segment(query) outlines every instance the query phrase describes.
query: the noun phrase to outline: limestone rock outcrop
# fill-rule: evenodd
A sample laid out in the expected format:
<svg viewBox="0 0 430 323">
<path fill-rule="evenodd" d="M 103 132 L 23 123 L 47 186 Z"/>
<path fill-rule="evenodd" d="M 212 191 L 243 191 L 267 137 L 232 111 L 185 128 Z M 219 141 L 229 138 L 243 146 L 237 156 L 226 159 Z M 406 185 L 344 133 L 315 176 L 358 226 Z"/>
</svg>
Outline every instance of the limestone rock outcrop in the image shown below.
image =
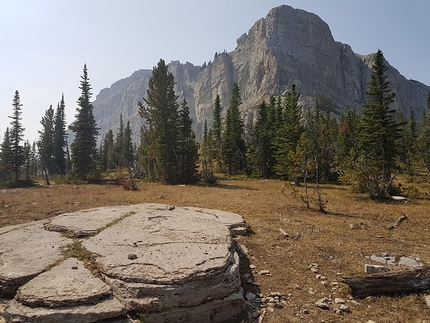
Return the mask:
<svg viewBox="0 0 430 323">
<path fill-rule="evenodd" d="M 317 96 L 322 95 L 328 98 L 341 110 L 351 106 L 360 109 L 366 98 L 365 92 L 370 77 L 374 54 L 360 55 L 354 53 L 350 46 L 334 40 L 328 25 L 315 14 L 284 5 L 271 10 L 266 17 L 257 21 L 248 32 L 238 38 L 236 48 L 230 52 L 217 53 L 212 61 L 202 66 L 195 66 L 188 62 L 183 64 L 175 60 L 168 65 L 175 78 L 175 90 L 179 97 L 179 102 L 186 99 L 190 108 L 190 114 L 194 121 L 194 127 L 198 139 L 202 133 L 205 119 L 211 127 L 214 97 L 219 93 L 224 114 L 228 107 L 233 82 L 238 82 L 240 88 L 243 103 L 240 108 L 246 124 L 255 122 L 257 106 L 271 95 L 284 95 L 294 82 L 301 95 L 301 103 L 304 108 L 313 107 Z M 138 115 L 137 102 L 145 98 L 148 81 L 153 70 L 139 70 L 129 77 L 113 84 L 110 88 L 102 90 L 94 102 L 94 114 L 98 125 L 103 133 L 110 129 L 117 130 L 121 113 L 125 122 L 129 121 L 137 138 L 143 120 Z M 411 109 L 418 115 L 426 106 L 429 86 L 413 80 L 408 80 L 387 62 L 390 85 L 396 96 L 392 107 L 403 112 L 408 117 Z M 384 56 L 389 60 L 389 55 Z"/>
<path fill-rule="evenodd" d="M 23 234 L 35 250 L 43 249 L 34 260 L 41 263 L 37 272 L 24 272 L 20 267 L 30 267 L 29 263 L 20 266 L 12 259 L 5 256 L 10 250 L 2 254 L 1 275 L 13 277 L 20 285 L 10 289 L 8 296 L 14 297 L 7 305 L 3 314 L 7 322 L 83 322 L 98 322 L 105 319 L 125 319 L 125 313 L 145 313 L 145 319 L 152 323 L 177 322 L 238 322 L 247 317 L 239 270 L 239 257 L 234 247 L 232 236 L 245 233 L 245 223 L 238 214 L 215 210 L 175 207 L 159 204 L 142 204 L 136 205 L 98 208 L 60 215 L 46 222 L 1 229 L 0 242 L 2 246 L 17 244 Z M 80 260 L 61 253 L 61 249 L 66 249 L 71 245 L 78 245 L 85 256 L 86 265 Z M 13 255 L 21 255 L 20 247 L 16 247 Z M 30 256 L 31 250 L 23 248 Z M 51 241 L 48 249 L 46 241 Z"/>
<path fill-rule="evenodd" d="M 0 228 L 0 297 L 13 297 L 19 287 L 43 272 L 46 268 L 62 258 L 62 250 L 70 243 L 70 239 L 65 238 L 58 233 L 47 234 L 42 223 L 37 222 L 33 223 Z"/>
</svg>

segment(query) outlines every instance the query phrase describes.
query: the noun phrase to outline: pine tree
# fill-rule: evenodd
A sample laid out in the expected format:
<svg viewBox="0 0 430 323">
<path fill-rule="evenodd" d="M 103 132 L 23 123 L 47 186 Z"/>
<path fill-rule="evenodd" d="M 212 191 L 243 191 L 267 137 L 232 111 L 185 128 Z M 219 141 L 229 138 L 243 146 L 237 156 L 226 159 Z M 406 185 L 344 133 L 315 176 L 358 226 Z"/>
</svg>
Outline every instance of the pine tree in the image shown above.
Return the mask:
<svg viewBox="0 0 430 323">
<path fill-rule="evenodd" d="M 114 144 L 114 157 L 115 163 L 118 167 L 125 166 L 124 164 L 123 155 L 122 156 L 124 149 L 124 126 L 122 114 L 121 113 L 120 118 L 118 131 Z"/>
<path fill-rule="evenodd" d="M 123 133 L 122 142 L 122 150 L 121 154 L 123 159 L 123 161 L 126 167 L 131 167 L 131 165 L 134 160 L 134 149 L 132 141 L 132 133 L 129 121 L 127 121 L 127 123 Z"/>
<path fill-rule="evenodd" d="M 204 124 L 203 136 L 201 141 L 200 150 L 201 150 L 200 155 L 202 168 L 203 172 L 211 171 L 209 170 L 213 167 L 211 167 L 212 161 L 211 153 L 210 153 L 212 146 L 212 131 L 209 133 L 207 122 L 206 118 Z"/>
<path fill-rule="evenodd" d="M 53 163 L 54 139 L 54 110 L 51 105 L 45 112 L 45 114 L 40 122 L 43 128 L 42 131 L 39 131 L 40 136 L 37 143 L 42 164 L 45 175 L 46 180 L 46 184 L 49 185 L 49 175 L 53 173 L 55 168 Z"/>
<path fill-rule="evenodd" d="M 21 120 L 22 120 L 21 116 L 22 112 L 21 110 L 22 104 L 20 103 L 20 99 L 19 92 L 15 90 L 15 93 L 12 105 L 13 107 L 13 115 L 8 117 L 12 119 L 11 123 L 10 134 L 11 151 L 12 149 L 13 157 L 11 167 L 14 177 L 15 182 L 19 182 L 20 173 L 20 169 L 24 162 L 23 147 L 20 143 L 23 138 L 23 133 L 25 129 L 22 127 Z"/>
<path fill-rule="evenodd" d="M 105 172 L 109 170 L 113 170 L 115 168 L 114 153 L 114 138 L 113 131 L 110 129 L 106 134 L 104 138 L 101 146 L 100 155 L 100 159 L 101 163 L 100 168 L 101 168 L 101 172 Z"/>
<path fill-rule="evenodd" d="M 302 109 L 299 103 L 300 94 L 297 93 L 295 84 L 292 84 L 291 88 L 284 100 L 280 110 L 277 114 L 278 129 L 273 140 L 273 145 L 276 151 L 275 155 L 276 161 L 276 169 L 278 173 L 284 176 L 288 174 L 291 179 L 291 177 L 295 178 L 297 183 L 298 179 L 290 170 L 291 158 L 294 154 L 296 150 L 298 142 L 303 132 L 303 128 L 301 124 L 302 114 Z"/>
<path fill-rule="evenodd" d="M 178 158 L 177 154 L 178 146 L 179 116 L 178 109 L 177 96 L 174 90 L 174 79 L 173 74 L 169 72 L 164 60 L 160 59 L 159 63 L 153 69 L 152 75 L 148 83 L 147 98 L 142 99 L 146 105 L 138 101 L 140 115 L 144 118 L 148 126 L 147 130 L 154 133 L 147 137 L 152 139 L 152 141 L 146 141 L 153 147 L 147 147 L 147 152 L 154 153 L 155 155 L 150 156 L 155 166 L 156 175 L 161 182 L 172 184 L 178 183 Z"/>
<path fill-rule="evenodd" d="M 246 144 L 244 138 L 244 124 L 241 118 L 239 108 L 241 104 L 240 90 L 238 84 L 235 82 L 233 86 L 232 95 L 229 106 L 227 111 L 225 132 L 223 136 L 222 155 L 223 164 L 228 175 L 237 174 L 245 170 L 246 164 Z"/>
<path fill-rule="evenodd" d="M 366 93 L 367 101 L 364 105 L 363 115 L 360 128 L 360 141 L 359 145 L 360 153 L 360 176 L 362 185 L 366 188 L 371 198 L 381 198 L 387 195 L 392 187 L 392 174 L 396 167 L 396 159 L 399 154 L 399 149 L 395 142 L 400 136 L 400 126 L 395 119 L 395 110 L 391 109 L 390 105 L 393 101 L 395 95 L 389 87 L 389 82 L 386 74 L 387 68 L 382 51 L 378 49 L 372 69 L 372 72 Z"/>
<path fill-rule="evenodd" d="M 67 161 L 66 157 L 67 137 L 66 129 L 65 110 L 64 93 L 60 102 L 57 106 L 55 115 L 54 130 L 53 147 L 52 160 L 55 166 L 54 173 L 64 175 L 66 171 L 66 167 Z"/>
<path fill-rule="evenodd" d="M 85 180 L 90 179 L 90 173 L 93 172 L 91 176 L 95 176 L 96 170 L 95 162 L 97 153 L 96 144 L 98 134 L 98 130 L 93 113 L 93 107 L 90 100 L 92 95 L 87 70 L 86 63 L 83 69 L 83 75 L 80 82 L 81 96 L 79 97 L 77 102 L 79 106 L 77 109 L 76 120 L 69 128 L 75 133 L 75 138 L 71 146 L 73 173 L 78 179 Z"/>
<path fill-rule="evenodd" d="M 32 158 L 33 159 L 32 153 L 31 146 L 28 140 L 24 142 L 24 150 L 23 148 L 24 160 L 23 171 L 25 178 L 26 181 L 30 181 L 31 179 Z"/>
<path fill-rule="evenodd" d="M 11 141 L 9 128 L 7 128 L 4 134 L 0 152 L 0 176 L 1 181 L 7 181 L 12 179 L 11 175 L 13 170 L 13 166 L 14 154 L 12 150 L 12 143 Z"/>
<path fill-rule="evenodd" d="M 430 90 L 428 94 L 427 107 L 423 113 L 420 124 L 417 141 L 417 149 L 419 152 L 421 162 L 423 166 L 427 171 L 429 179 L 430 177 Z"/>
<path fill-rule="evenodd" d="M 251 163 L 254 164 L 257 169 L 257 173 L 266 178 L 271 177 L 273 169 L 272 156 L 273 154 L 271 144 L 271 135 L 268 112 L 268 107 L 265 101 L 263 100 L 259 107 L 258 112 L 258 118 L 254 128 L 252 130 L 251 134 L 250 153 Z"/>
<path fill-rule="evenodd" d="M 198 147 L 195 138 L 195 134 L 192 128 L 192 124 L 193 120 L 191 119 L 187 102 L 184 100 L 181 105 L 181 108 L 179 114 L 180 122 L 179 126 L 178 155 L 179 165 L 178 169 L 179 173 L 179 184 L 194 184 L 199 180 L 198 171 Z"/>
<path fill-rule="evenodd" d="M 218 166 L 218 170 L 222 170 L 222 160 L 221 156 L 222 138 L 222 126 L 223 126 L 222 122 L 221 113 L 222 109 L 220 101 L 220 96 L 217 94 L 214 104 L 213 116 L 213 120 L 212 131 L 211 131 L 213 143 L 212 158 L 217 162 Z"/>
</svg>

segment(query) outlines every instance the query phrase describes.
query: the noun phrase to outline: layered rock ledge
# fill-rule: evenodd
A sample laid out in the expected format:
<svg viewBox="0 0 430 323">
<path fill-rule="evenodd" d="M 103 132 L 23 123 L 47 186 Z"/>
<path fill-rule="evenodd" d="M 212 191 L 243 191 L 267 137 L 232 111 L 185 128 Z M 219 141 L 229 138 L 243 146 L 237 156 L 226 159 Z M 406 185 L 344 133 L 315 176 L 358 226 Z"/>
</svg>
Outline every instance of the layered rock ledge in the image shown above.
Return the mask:
<svg viewBox="0 0 430 323">
<path fill-rule="evenodd" d="M 43 224 L 39 223 L 0 230 L 0 244 L 5 251 L 1 253 L 0 286 L 8 290 L 4 295 L 14 295 L 14 299 L 9 302 L 3 314 L 7 322 L 98 322 L 105 319 L 121 318 L 127 313 L 143 313 L 146 322 L 239 322 L 246 318 L 243 292 L 240 284 L 239 257 L 233 246 L 232 235 L 246 232 L 243 219 L 237 214 L 207 209 L 181 208 L 158 204 L 142 204 L 133 206 L 104 207 L 60 215 Z M 39 266 L 30 271 L 31 263 L 23 261 L 21 266 L 29 270 L 15 270 L 13 258 L 17 259 L 25 251 L 18 251 L 23 235 L 36 250 L 45 250 L 44 254 L 38 254 Z M 61 251 L 73 244 L 78 243 L 86 253 L 91 255 L 91 267 L 74 258 L 64 258 Z M 93 273 L 85 267 L 97 268 Z M 6 277 L 13 277 L 14 286 Z M 30 258 L 31 250 L 25 249 Z M 12 245 L 18 246 L 12 251 Z"/>
</svg>

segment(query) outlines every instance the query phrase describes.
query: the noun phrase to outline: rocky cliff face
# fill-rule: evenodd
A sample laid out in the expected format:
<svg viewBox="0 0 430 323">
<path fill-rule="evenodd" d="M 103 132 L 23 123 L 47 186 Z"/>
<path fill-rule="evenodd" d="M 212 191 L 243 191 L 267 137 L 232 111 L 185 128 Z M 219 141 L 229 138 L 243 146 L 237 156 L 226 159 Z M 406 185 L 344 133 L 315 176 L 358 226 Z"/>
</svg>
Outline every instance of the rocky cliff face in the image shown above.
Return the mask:
<svg viewBox="0 0 430 323">
<path fill-rule="evenodd" d="M 294 82 L 301 95 L 301 105 L 306 108 L 314 106 L 316 96 L 321 95 L 328 97 L 341 109 L 348 107 L 361 107 L 365 100 L 365 92 L 370 75 L 374 54 L 362 56 L 355 54 L 349 45 L 337 42 L 333 39 L 329 26 L 316 15 L 308 12 L 284 5 L 271 10 L 266 17 L 257 21 L 247 34 L 240 36 L 237 41 L 237 47 L 231 52 L 217 54 L 213 61 L 202 67 L 188 63 L 182 64 L 176 61 L 169 64 L 176 81 L 175 89 L 180 101 L 187 100 L 194 123 L 197 139 L 201 135 L 205 119 L 211 125 L 212 119 L 213 103 L 218 93 L 225 113 L 227 109 L 233 82 L 238 82 L 242 96 L 241 110 L 245 123 L 255 122 L 257 106 L 271 95 L 283 95 Z M 118 129 L 119 115 L 123 115 L 124 122 L 130 121 L 137 138 L 142 121 L 138 114 L 137 102 L 142 100 L 146 94 L 147 84 L 152 72 L 151 70 L 139 70 L 129 77 L 113 84 L 111 88 L 102 90 L 94 103 L 94 114 L 102 134 L 111 129 Z M 417 115 L 425 108 L 429 87 L 417 81 L 407 79 L 388 63 L 388 75 L 392 90 L 397 94 L 392 108 L 402 110 L 407 117 L 411 108 Z"/>
</svg>

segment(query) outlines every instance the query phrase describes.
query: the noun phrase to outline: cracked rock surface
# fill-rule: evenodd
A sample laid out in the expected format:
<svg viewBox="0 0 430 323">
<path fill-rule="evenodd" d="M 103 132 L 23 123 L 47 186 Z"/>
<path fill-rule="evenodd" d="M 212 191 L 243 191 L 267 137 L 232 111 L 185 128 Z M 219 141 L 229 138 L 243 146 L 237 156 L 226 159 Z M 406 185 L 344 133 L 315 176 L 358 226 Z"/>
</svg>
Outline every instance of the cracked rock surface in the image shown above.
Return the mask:
<svg viewBox="0 0 430 323">
<path fill-rule="evenodd" d="M 232 236 L 245 231 L 243 219 L 237 214 L 214 210 L 174 207 L 158 204 L 141 204 L 128 206 L 97 208 L 58 216 L 45 223 L 40 223 L 8 229 L 4 228 L 0 231 L 1 253 L 0 285 L 7 276 L 12 276 L 17 284 L 9 293 L 14 299 L 8 303 L 3 314 L 7 322 L 98 322 L 105 319 L 126 319 L 126 313 L 144 313 L 148 322 L 239 322 L 246 317 L 243 293 L 240 282 L 238 255 L 233 246 Z M 95 272 L 86 268 L 83 262 L 75 258 L 64 259 L 61 251 L 77 241 L 91 257 L 91 268 L 96 268 Z M 38 265 L 36 270 L 25 272 L 11 260 L 13 254 L 17 260 L 24 258 L 15 256 L 25 254 Z M 33 258 L 29 249 L 24 251 L 12 250 L 12 246 L 18 246 L 21 239 L 36 250 L 45 250 Z M 59 234 L 66 231 L 73 239 Z M 28 263 L 20 267 L 35 267 Z"/>
</svg>

